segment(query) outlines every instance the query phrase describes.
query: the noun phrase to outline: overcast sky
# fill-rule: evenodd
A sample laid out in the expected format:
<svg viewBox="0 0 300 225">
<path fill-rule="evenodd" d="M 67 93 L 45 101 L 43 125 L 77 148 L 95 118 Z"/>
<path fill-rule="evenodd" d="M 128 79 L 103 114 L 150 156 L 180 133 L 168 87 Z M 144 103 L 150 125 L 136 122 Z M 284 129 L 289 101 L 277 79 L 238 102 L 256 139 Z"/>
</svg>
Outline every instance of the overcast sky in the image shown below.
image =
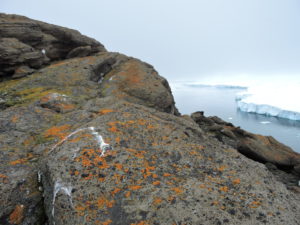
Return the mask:
<svg viewBox="0 0 300 225">
<path fill-rule="evenodd" d="M 300 75 L 300 0 L 294 0 L 143 0 L 25 0 L 0 0 L 0 12 L 19 14 L 47 22 L 76 29 L 82 33 L 96 39 L 106 46 L 109 51 L 115 51 L 139 58 L 153 65 L 162 76 L 166 77 L 171 81 L 179 79 L 186 80 L 200 80 L 205 77 L 240 75 L 244 74 L 269 76 L 278 74 L 283 75 Z"/>
</svg>

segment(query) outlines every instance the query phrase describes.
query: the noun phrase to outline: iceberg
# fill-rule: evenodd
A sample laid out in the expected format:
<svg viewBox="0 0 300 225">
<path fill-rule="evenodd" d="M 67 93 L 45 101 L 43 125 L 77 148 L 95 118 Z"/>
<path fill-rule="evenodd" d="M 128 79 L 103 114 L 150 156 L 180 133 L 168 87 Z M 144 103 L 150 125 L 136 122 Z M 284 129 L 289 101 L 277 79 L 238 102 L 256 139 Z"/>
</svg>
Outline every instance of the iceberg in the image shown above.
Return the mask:
<svg viewBox="0 0 300 225">
<path fill-rule="evenodd" d="M 236 95 L 237 107 L 242 111 L 250 113 L 254 113 L 261 114 L 269 116 L 273 116 L 293 120 L 300 120 L 299 87 L 298 85 L 279 85 L 269 84 L 267 85 L 262 85 L 255 87 L 249 87 L 247 92 L 241 92 Z"/>
<path fill-rule="evenodd" d="M 169 83 L 176 94 L 182 91 L 190 91 L 196 93 L 197 88 L 212 88 L 236 91 L 238 91 L 235 97 L 238 109 L 245 112 L 254 113 L 283 118 L 296 121 L 300 121 L 300 105 L 299 101 L 300 97 L 300 76 L 296 74 L 294 75 L 279 75 L 281 74 L 274 75 L 246 75 L 241 75 L 219 76 L 218 77 L 210 76 L 205 77 L 200 80 L 189 81 L 185 80 L 178 80 Z M 197 92 L 197 94 L 202 94 L 201 92 Z"/>
</svg>

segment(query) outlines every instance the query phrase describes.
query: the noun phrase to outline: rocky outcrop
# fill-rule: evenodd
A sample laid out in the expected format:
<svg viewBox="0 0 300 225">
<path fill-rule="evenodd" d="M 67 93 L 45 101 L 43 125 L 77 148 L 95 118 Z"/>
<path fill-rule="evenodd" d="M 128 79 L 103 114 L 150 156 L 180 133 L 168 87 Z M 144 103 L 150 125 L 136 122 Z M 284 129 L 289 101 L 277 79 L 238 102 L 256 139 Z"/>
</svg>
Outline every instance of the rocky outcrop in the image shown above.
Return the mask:
<svg viewBox="0 0 300 225">
<path fill-rule="evenodd" d="M 297 224 L 300 218 L 299 194 L 286 188 L 284 184 L 278 181 L 266 166 L 247 158 L 232 145 L 222 143 L 210 135 L 219 129 L 220 122 L 219 118 L 208 118 L 211 131 L 201 126 L 195 116 L 180 116 L 176 108 L 172 94 L 167 81 L 156 73 L 153 67 L 139 60 L 116 53 L 100 52 L 92 56 L 78 57 L 52 62 L 28 76 L 0 82 L 0 203 L 0 224 L 57 224 L 96 224 L 100 225 L 135 224 L 267 224 Z M 234 131 L 228 129 L 227 136 L 236 136 Z M 74 49 L 67 58 L 78 51 Z"/>
<path fill-rule="evenodd" d="M 279 180 L 284 180 L 287 185 L 292 186 L 297 186 L 300 175 L 299 171 L 300 163 L 300 154 L 296 153 L 290 148 L 279 142 L 272 137 L 255 134 L 246 131 L 238 127 L 234 127 L 231 123 L 226 122 L 217 117 L 205 117 L 203 112 L 194 112 L 191 116 L 194 121 L 204 130 L 212 136 L 216 137 L 220 141 L 234 148 L 247 157 L 254 160 L 268 165 L 268 166 L 273 172 L 277 173 L 278 171 L 273 169 L 275 168 L 269 164 L 273 164 L 276 167 L 289 173 L 290 174 L 280 173 Z M 287 175 L 291 179 L 286 179 Z"/>
<path fill-rule="evenodd" d="M 11 15 L 0 13 L 0 79 L 17 78 L 31 74 L 33 70 L 38 69 L 52 61 L 64 59 L 68 58 L 88 56 L 96 53 L 106 51 L 102 44 L 93 39 L 87 37 L 74 30 L 30 19 L 26 17 L 15 15 Z"/>
</svg>

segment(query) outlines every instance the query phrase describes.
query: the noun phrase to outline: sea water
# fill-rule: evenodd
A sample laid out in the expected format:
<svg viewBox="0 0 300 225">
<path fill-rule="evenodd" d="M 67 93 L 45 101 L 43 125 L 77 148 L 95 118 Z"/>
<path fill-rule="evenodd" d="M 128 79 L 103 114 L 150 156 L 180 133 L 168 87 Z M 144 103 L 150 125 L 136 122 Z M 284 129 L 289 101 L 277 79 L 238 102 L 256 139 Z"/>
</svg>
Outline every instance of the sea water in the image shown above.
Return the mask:
<svg viewBox="0 0 300 225">
<path fill-rule="evenodd" d="M 204 111 L 204 116 L 218 116 L 224 120 L 232 123 L 236 126 L 240 126 L 241 128 L 253 133 L 272 136 L 282 143 L 290 147 L 295 151 L 300 153 L 300 121 L 296 121 L 269 116 L 259 115 L 261 114 L 243 112 L 238 109 L 236 99 L 236 94 L 247 90 L 246 88 L 235 86 L 229 86 L 221 85 L 217 86 L 203 85 L 197 85 L 171 84 L 174 97 L 175 97 L 176 105 L 182 114 L 190 114 L 196 111 Z"/>
</svg>

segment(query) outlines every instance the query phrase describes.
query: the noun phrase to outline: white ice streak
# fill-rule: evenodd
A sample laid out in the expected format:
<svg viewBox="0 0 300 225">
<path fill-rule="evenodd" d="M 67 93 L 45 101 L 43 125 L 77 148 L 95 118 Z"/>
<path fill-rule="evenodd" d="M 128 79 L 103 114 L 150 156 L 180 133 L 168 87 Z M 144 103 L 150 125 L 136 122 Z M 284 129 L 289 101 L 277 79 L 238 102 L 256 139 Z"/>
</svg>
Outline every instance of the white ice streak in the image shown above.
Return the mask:
<svg viewBox="0 0 300 225">
<path fill-rule="evenodd" d="M 42 175 L 41 171 L 38 171 L 37 175 L 38 183 L 41 183 L 42 177 Z"/>
<path fill-rule="evenodd" d="M 75 159 L 76 158 L 78 153 L 80 150 L 80 148 L 76 148 L 74 151 L 74 153 L 72 157 L 72 159 Z"/>
<path fill-rule="evenodd" d="M 103 157 L 107 150 L 111 150 L 111 146 L 109 144 L 105 143 L 101 135 L 96 131 L 94 127 L 90 127 L 86 128 L 81 128 L 71 133 L 64 138 L 53 146 L 50 150 L 49 153 L 50 153 L 55 149 L 66 141 L 74 135 L 85 130 L 91 131 L 101 151 L 101 157 L 102 155 Z"/>
<path fill-rule="evenodd" d="M 76 134 L 82 131 L 89 129 L 90 128 L 83 128 L 79 129 L 71 133 L 65 137 L 60 141 L 53 146 L 50 150 L 49 153 L 50 153 L 55 149 L 66 141 L 71 137 Z"/>
<path fill-rule="evenodd" d="M 103 78 L 104 73 L 100 73 L 100 77 L 98 81 L 96 82 L 99 84 L 101 84 L 104 78 L 104 76 Z"/>
<path fill-rule="evenodd" d="M 64 184 L 59 181 L 56 181 L 54 187 L 53 193 L 52 206 L 52 215 L 54 220 L 55 212 L 55 205 L 56 197 L 59 192 L 62 192 L 67 195 L 70 202 L 71 207 L 74 208 L 73 204 L 72 195 L 72 190 L 73 188 L 69 185 Z M 54 222 L 53 222 L 54 224 L 56 223 Z"/>
<path fill-rule="evenodd" d="M 101 156 L 105 156 L 104 155 L 106 151 L 111 149 L 110 145 L 104 142 L 104 141 L 101 135 L 97 132 L 96 132 L 94 127 L 89 127 L 90 131 L 91 129 L 93 136 L 94 134 L 95 139 L 97 142 L 102 152 L 101 151 Z"/>
</svg>

